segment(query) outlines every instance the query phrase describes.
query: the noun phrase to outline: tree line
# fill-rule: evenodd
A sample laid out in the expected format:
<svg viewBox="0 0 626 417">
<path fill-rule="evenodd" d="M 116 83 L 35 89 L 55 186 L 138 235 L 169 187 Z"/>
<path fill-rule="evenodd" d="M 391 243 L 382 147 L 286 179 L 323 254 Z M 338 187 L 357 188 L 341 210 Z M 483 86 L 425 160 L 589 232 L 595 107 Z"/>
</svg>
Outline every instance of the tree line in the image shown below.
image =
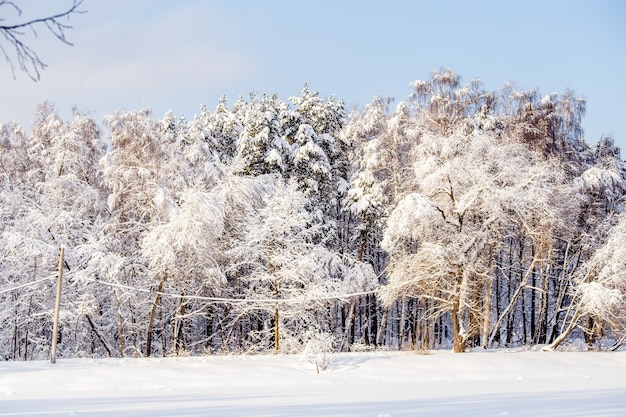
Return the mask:
<svg viewBox="0 0 626 417">
<path fill-rule="evenodd" d="M 460 76 L 445 68 L 432 72 L 429 80 L 412 82 L 413 95 L 393 108 L 391 98 L 376 98 L 364 108 L 348 112 L 343 101 L 324 97 L 305 86 L 300 95 L 284 101 L 276 96 L 254 94 L 230 104 L 223 97 L 212 112 L 203 105 L 191 121 L 170 112 L 158 119 L 148 110 L 119 112 L 105 117 L 106 133 L 87 115 L 78 113 L 63 121 L 52 104 L 44 103 L 37 109 L 30 134 L 14 121 L 0 126 L 0 355 L 11 360 L 41 359 L 49 355 L 57 262 L 61 246 L 65 252 L 59 355 L 64 356 L 133 356 L 271 352 L 300 352 L 316 340 L 337 351 L 376 349 L 467 349 L 541 345 L 553 348 L 578 339 L 593 348 L 616 348 L 624 341 L 626 220 L 622 213 L 626 186 L 626 169 L 610 136 L 587 145 L 581 126 L 586 104 L 571 91 L 544 96 L 507 85 L 495 92 L 486 91 L 478 80 L 463 84 Z"/>
</svg>

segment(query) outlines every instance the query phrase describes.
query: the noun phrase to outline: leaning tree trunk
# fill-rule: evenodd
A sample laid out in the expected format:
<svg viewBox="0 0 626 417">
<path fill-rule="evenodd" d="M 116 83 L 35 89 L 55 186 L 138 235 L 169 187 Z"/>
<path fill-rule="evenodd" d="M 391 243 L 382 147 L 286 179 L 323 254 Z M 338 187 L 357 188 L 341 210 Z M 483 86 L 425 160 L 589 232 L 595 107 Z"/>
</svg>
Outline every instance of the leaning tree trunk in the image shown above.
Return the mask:
<svg viewBox="0 0 626 417">
<path fill-rule="evenodd" d="M 527 271 L 522 278 L 519 285 L 511 297 L 508 305 L 505 309 L 501 314 L 496 323 L 493 329 L 490 337 L 487 344 L 487 347 L 491 347 L 496 336 L 499 331 L 501 326 L 503 322 L 512 311 L 518 298 L 526 287 L 527 282 L 536 262 L 537 258 L 532 260 L 532 261 Z"/>
<path fill-rule="evenodd" d="M 576 327 L 581 316 L 580 312 L 580 308 L 577 308 L 571 320 L 566 328 L 555 338 L 553 342 L 549 344 L 546 348 L 546 350 L 555 350 L 561 343 L 565 341 L 570 334 Z"/>
<path fill-rule="evenodd" d="M 570 334 L 577 326 L 579 321 L 583 315 L 582 306 L 578 299 L 578 292 L 574 293 L 565 317 L 563 322 L 563 326 L 559 335 L 547 346 L 546 350 L 555 350 L 561 343 L 565 341 Z M 584 277 L 581 282 L 584 283 L 590 279 L 591 275 L 591 270 Z M 571 318 L 566 328 L 564 323 L 567 323 L 567 316 L 571 314 Z"/>
</svg>

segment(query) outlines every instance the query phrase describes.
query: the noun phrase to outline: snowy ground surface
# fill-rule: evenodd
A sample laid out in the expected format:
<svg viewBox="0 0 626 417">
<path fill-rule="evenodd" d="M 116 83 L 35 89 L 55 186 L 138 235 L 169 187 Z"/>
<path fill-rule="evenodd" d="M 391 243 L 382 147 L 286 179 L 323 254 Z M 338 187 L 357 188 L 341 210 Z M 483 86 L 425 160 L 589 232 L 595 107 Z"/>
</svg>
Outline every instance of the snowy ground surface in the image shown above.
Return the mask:
<svg viewBox="0 0 626 417">
<path fill-rule="evenodd" d="M 499 416 L 567 416 L 626 417 L 626 352 L 602 353 L 580 352 L 504 351 L 461 354 L 438 352 L 426 355 L 404 352 L 388 352 L 336 354 L 329 368 L 317 375 L 314 366 L 300 362 L 298 356 L 228 356 L 134 359 L 59 359 L 54 366 L 48 362 L 0 362 L 0 416 L 223 416 L 349 416 L 353 417 L 448 416 L 478 417 Z"/>
</svg>

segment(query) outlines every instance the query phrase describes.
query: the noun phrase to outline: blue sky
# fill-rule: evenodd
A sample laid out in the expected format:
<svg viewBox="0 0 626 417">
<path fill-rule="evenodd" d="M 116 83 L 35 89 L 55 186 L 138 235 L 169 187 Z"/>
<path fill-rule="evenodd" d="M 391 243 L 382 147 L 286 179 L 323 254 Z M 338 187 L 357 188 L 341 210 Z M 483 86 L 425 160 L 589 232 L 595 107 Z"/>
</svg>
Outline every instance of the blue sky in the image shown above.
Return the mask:
<svg viewBox="0 0 626 417">
<path fill-rule="evenodd" d="M 74 44 L 73 48 L 59 43 L 42 28 L 30 44 L 49 66 L 36 84 L 18 71 L 15 81 L 7 64 L 0 61 L 1 98 L 0 122 L 16 120 L 28 127 L 36 105 L 46 99 L 54 103 L 66 118 L 73 107 L 89 112 L 99 121 L 106 114 L 149 106 L 159 119 L 169 109 L 190 119 L 204 103 L 211 110 L 224 93 L 231 103 L 250 92 L 276 93 L 284 99 L 298 94 L 305 83 L 325 96 L 345 98 L 348 108 L 366 105 L 375 95 L 392 95 L 398 103 L 410 94 L 409 82 L 428 78 L 430 69 L 447 67 L 462 75 L 465 82 L 479 77 L 487 90 L 495 90 L 510 81 L 522 89 L 538 89 L 543 95 L 569 88 L 587 100 L 587 113 L 583 124 L 587 143 L 595 143 L 602 134 L 612 134 L 626 157 L 626 2 L 616 0 L 502 1 L 319 0 L 314 2 L 277 0 L 255 1 L 84 0 L 87 14 L 75 16 L 69 21 L 74 27 L 67 35 Z M 20 2 L 26 17 L 65 8 L 72 0 L 32 0 Z M 7 22 L 16 19 L 6 10 L 0 9 Z"/>
</svg>

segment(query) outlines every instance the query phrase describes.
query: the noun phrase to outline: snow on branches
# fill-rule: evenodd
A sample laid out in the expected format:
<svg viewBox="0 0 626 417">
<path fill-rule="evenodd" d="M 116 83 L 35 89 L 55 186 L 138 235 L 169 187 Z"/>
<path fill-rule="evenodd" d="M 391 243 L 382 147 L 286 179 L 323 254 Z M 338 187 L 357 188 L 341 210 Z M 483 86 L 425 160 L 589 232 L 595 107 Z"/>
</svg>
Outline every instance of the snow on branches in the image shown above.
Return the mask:
<svg viewBox="0 0 626 417">
<path fill-rule="evenodd" d="M 158 121 L 148 110 L 118 112 L 105 118 L 110 136 L 106 147 L 96 122 L 79 113 L 67 122 L 47 102 L 38 109 L 30 135 L 15 122 L 0 127 L 0 355 L 12 359 L 40 359 L 49 351 L 51 293 L 59 246 L 66 247 L 64 299 L 61 311 L 61 356 L 131 356 L 199 354 L 218 352 L 303 352 L 303 359 L 324 368 L 328 351 L 388 347 L 427 349 L 452 346 L 456 352 L 476 346 L 557 345 L 573 335 L 584 335 L 590 347 L 612 338 L 618 343 L 624 336 L 625 254 L 623 206 L 626 183 L 624 164 L 610 138 L 591 148 L 584 143 L 580 123 L 585 103 L 568 92 L 541 97 L 537 91 L 516 91 L 510 86 L 486 93 L 478 80 L 463 85 L 460 76 L 445 68 L 431 73 L 431 79 L 412 83 L 414 95 L 392 109 L 390 98 L 377 98 L 364 109 L 347 114 L 342 100 L 323 98 L 307 86 L 287 102 L 275 96 L 253 94 L 230 105 L 223 97 L 212 112 L 205 106 L 189 121 L 170 112 Z"/>
</svg>

